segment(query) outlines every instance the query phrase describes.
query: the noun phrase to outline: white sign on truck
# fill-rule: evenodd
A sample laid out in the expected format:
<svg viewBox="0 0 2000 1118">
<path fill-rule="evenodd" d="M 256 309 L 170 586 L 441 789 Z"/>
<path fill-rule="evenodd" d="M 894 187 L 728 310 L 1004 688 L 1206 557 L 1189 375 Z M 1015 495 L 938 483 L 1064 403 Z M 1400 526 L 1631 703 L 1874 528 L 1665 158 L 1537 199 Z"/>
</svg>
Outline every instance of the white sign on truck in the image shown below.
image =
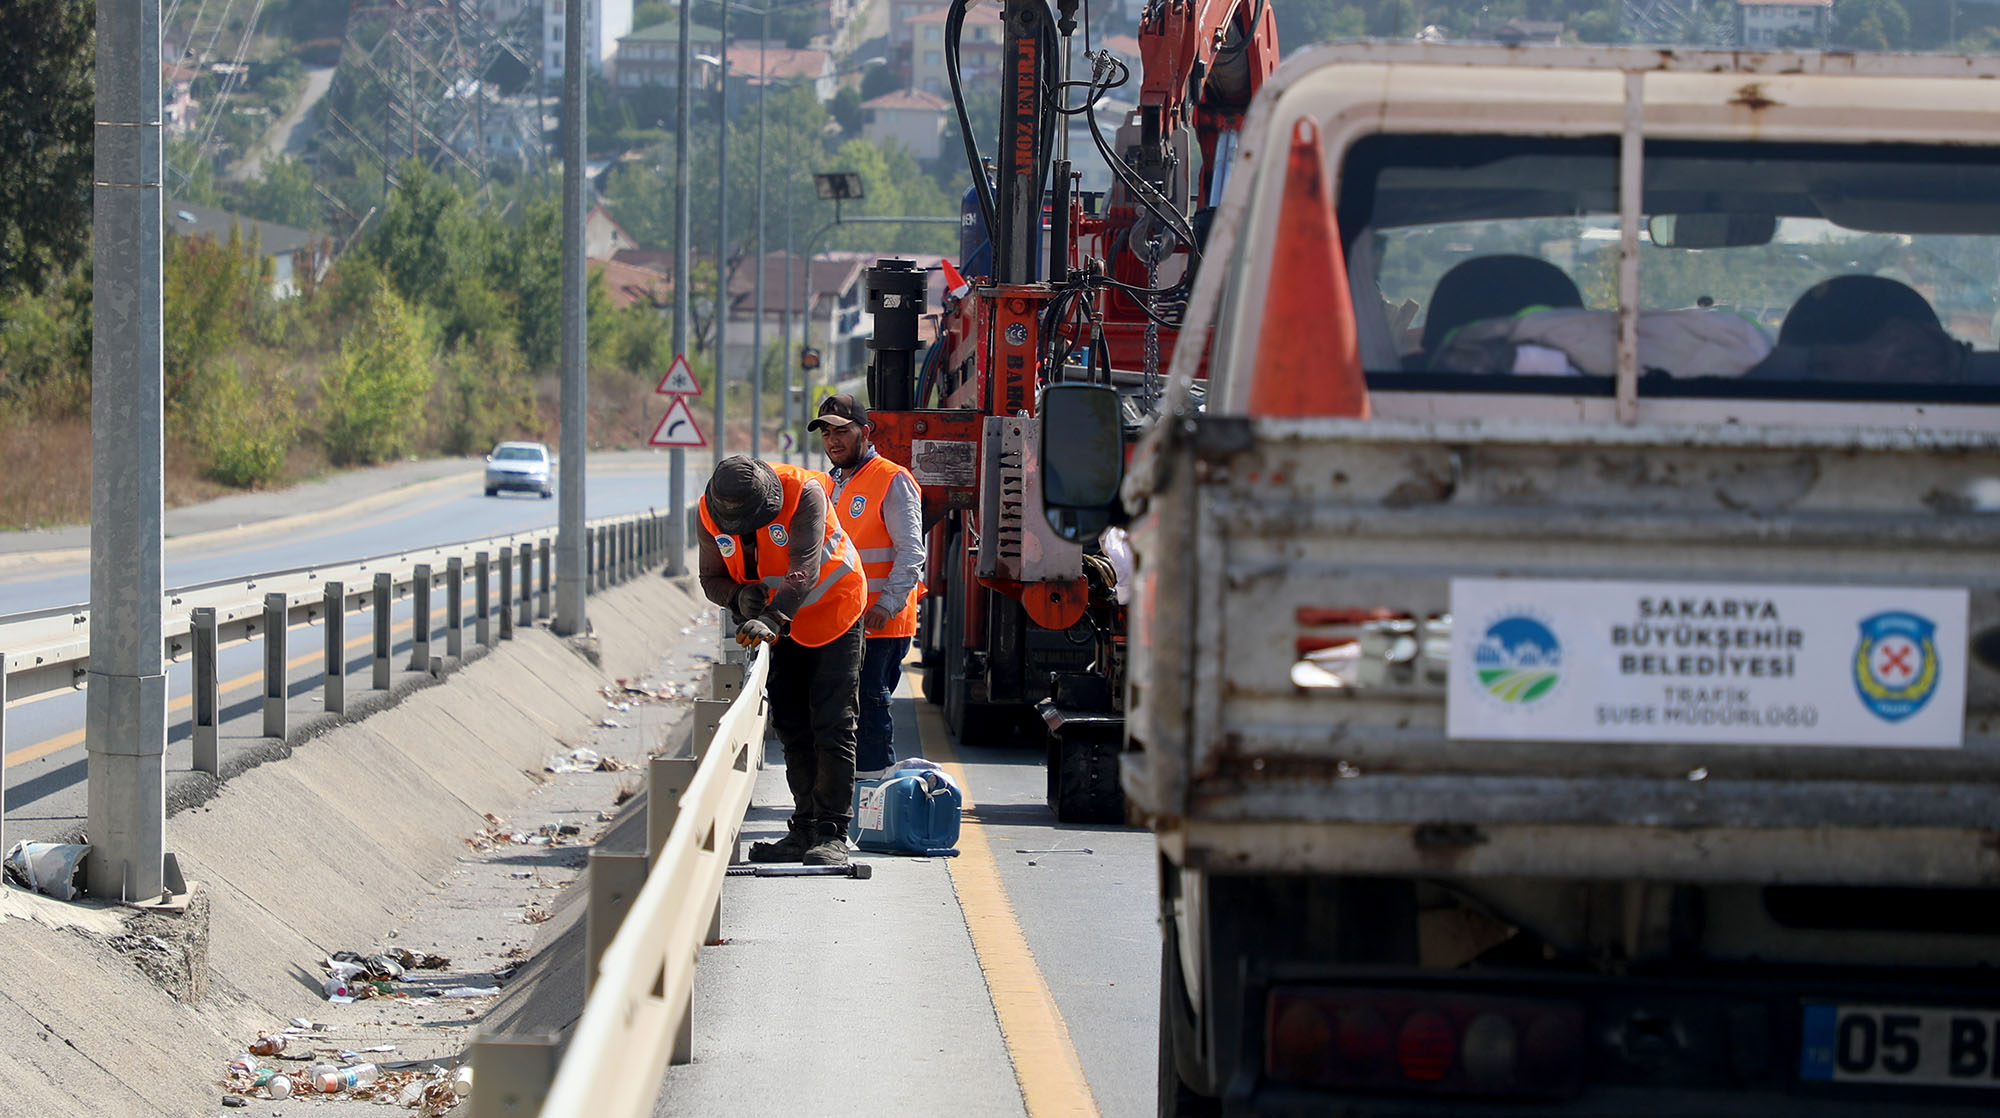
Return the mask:
<svg viewBox="0 0 2000 1118">
<path fill-rule="evenodd" d="M 1453 630 L 1447 718 L 1449 736 L 1466 739 L 1955 747 L 1963 743 L 1968 596 L 1964 589 L 1810 586 L 1628 581 L 1460 578 L 1451 583 Z"/>
</svg>

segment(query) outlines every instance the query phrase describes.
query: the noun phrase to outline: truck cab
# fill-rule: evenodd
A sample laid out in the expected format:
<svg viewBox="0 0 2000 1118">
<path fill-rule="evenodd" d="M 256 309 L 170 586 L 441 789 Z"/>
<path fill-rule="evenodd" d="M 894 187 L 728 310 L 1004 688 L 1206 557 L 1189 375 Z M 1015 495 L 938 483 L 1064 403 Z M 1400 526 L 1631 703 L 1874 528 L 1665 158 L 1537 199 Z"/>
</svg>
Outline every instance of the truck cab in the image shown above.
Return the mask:
<svg viewBox="0 0 2000 1118">
<path fill-rule="evenodd" d="M 2000 59 L 1349 42 L 1307 50 L 1279 67 L 1252 108 L 1173 361 L 1164 417 L 1138 445 L 1122 489 L 1133 559 L 1123 787 L 1159 838 L 1162 916 L 1161 1113 L 1832 1114 L 1991 1112 L 2000 1096 L 2000 600 Z M 1271 378 L 1338 381 L 1366 404 L 1346 417 L 1270 409 Z M 1316 171 L 1330 219 L 1334 284 L 1296 270 Z M 1049 485 L 1090 469 L 1074 441 L 1044 460 Z M 1302 364 L 1295 330 L 1328 339 Z M 1189 394 L 1205 357 L 1206 398 Z"/>
</svg>

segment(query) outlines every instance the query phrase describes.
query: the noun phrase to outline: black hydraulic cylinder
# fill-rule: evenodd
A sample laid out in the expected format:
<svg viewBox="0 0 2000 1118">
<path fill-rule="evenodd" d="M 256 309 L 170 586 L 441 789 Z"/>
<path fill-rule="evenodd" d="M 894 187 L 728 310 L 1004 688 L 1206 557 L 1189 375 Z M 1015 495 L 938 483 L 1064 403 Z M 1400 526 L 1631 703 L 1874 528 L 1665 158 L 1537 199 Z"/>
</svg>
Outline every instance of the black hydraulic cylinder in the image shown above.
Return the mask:
<svg viewBox="0 0 2000 1118">
<path fill-rule="evenodd" d="M 1000 229 L 994 230 L 996 279 L 1005 285 L 1037 282 L 1034 264 L 1040 239 L 1045 151 L 1044 50 L 1048 16 L 1045 0 L 1005 0 L 1003 7 L 1002 133 L 999 144 L 999 172 L 996 205 Z"/>
<path fill-rule="evenodd" d="M 926 307 L 926 274 L 909 259 L 891 258 L 882 260 L 865 272 L 865 307 L 873 317 L 873 330 L 867 346 L 873 353 L 867 379 L 870 408 L 891 411 L 909 410 L 913 405 L 920 319 Z"/>
</svg>

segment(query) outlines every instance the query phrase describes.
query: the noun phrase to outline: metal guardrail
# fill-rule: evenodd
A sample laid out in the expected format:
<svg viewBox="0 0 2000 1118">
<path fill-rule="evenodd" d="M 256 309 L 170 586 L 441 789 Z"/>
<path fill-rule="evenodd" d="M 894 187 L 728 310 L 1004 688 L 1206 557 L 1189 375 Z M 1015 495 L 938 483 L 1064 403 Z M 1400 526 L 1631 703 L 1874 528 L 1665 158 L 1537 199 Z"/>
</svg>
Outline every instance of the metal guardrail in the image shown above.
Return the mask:
<svg viewBox="0 0 2000 1118">
<path fill-rule="evenodd" d="M 475 1084 L 471 1118 L 538 1113 L 548 1118 L 651 1115 L 667 1067 L 692 1058 L 691 1022 L 695 964 L 699 948 L 720 938 L 720 891 L 752 793 L 768 720 L 763 690 L 770 657 L 761 650 L 745 663 L 717 663 L 711 682 L 716 699 L 697 702 L 692 758 L 653 757 L 648 769 L 647 852 L 624 853 L 592 849 L 588 873 L 586 1004 L 559 1068 L 554 1063 L 557 1036 L 479 1036 L 471 1046 Z"/>
<path fill-rule="evenodd" d="M 533 600 L 533 617 L 523 610 L 498 620 L 503 640 L 514 626 L 550 616 L 554 528 L 389 554 L 331 565 L 302 567 L 198 584 L 168 591 L 162 608 L 166 619 L 163 653 L 168 661 L 278 631 L 273 601 L 282 594 L 285 628 L 364 609 L 408 595 L 422 598 L 441 586 L 449 602 L 462 601 L 467 576 L 473 581 L 473 621 L 480 644 L 491 644 L 492 582 L 497 576 L 503 607 Z M 0 656 L 5 656 L 0 690 L 13 705 L 83 688 L 88 670 L 90 608 L 85 604 L 0 616 Z M 667 513 L 645 512 L 587 522 L 588 590 L 603 589 L 663 560 L 667 543 Z M 461 613 L 453 613 L 446 629 L 450 656 L 459 654 Z M 375 678 L 382 679 L 389 651 L 378 642 Z M 419 650 L 428 653 L 429 639 L 420 633 Z"/>
</svg>

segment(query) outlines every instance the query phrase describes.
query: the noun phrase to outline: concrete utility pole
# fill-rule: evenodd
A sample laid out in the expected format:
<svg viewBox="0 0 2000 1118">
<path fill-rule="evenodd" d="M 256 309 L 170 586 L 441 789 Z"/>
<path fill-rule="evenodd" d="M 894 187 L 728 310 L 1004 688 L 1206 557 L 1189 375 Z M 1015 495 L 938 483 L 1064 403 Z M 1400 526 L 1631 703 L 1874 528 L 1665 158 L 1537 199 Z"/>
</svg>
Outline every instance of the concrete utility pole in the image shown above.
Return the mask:
<svg viewBox="0 0 2000 1118">
<path fill-rule="evenodd" d="M 679 71 L 676 133 L 675 314 L 672 338 L 675 354 L 684 356 L 687 351 L 687 326 L 690 314 L 691 257 L 690 168 L 691 93 L 690 84 L 692 65 L 691 30 L 692 2 L 683 0 L 678 12 L 679 21 L 678 62 Z M 686 450 L 676 447 L 670 451 L 670 514 L 669 571 L 677 575 L 686 573 Z M 710 391 L 719 391 L 719 385 L 710 385 Z"/>
<path fill-rule="evenodd" d="M 718 189 L 718 249 L 714 323 L 715 330 L 714 427 L 712 434 L 713 462 L 718 467 L 726 454 L 726 357 L 728 294 L 728 201 L 729 197 L 727 149 L 728 115 L 727 107 L 728 63 L 728 26 L 729 0 L 721 0 L 719 60 L 717 71 L 719 85 L 717 131 Z"/>
<path fill-rule="evenodd" d="M 561 440 L 557 602 L 552 628 L 559 635 L 569 636 L 587 633 L 585 601 L 588 584 L 586 548 L 585 461 L 587 450 L 587 349 L 584 244 L 587 128 L 585 108 L 584 57 L 584 4 L 570 2 L 565 9 L 563 120 L 563 192 Z"/>
<path fill-rule="evenodd" d="M 162 896 L 164 879 L 164 750 L 166 738 L 166 683 L 163 658 L 163 144 L 158 0 L 97 0 L 92 397 L 92 510 L 88 686 L 86 714 L 87 824 L 91 847 L 85 866 L 89 893 L 99 898 L 149 902 Z"/>
</svg>

